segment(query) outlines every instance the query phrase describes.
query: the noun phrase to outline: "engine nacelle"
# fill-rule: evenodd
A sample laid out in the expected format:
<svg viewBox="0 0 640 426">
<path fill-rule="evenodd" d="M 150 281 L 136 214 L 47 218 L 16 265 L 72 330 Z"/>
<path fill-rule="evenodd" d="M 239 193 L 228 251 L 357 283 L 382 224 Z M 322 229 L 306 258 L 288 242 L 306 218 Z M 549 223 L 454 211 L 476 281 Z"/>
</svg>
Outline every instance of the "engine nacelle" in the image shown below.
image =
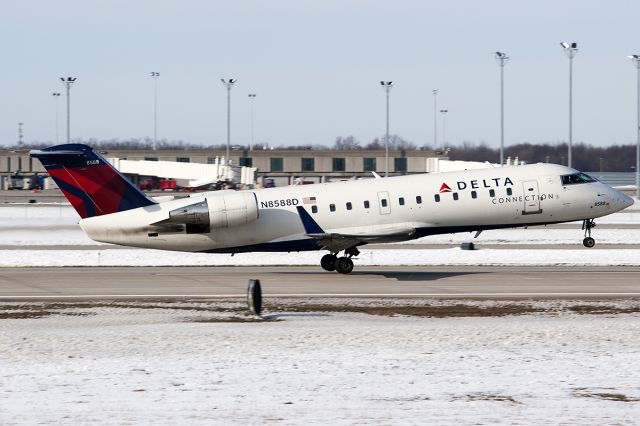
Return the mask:
<svg viewBox="0 0 640 426">
<path fill-rule="evenodd" d="M 169 218 L 166 222 L 179 224 L 192 225 L 202 225 L 209 226 L 209 209 L 206 200 L 205 201 L 173 210 L 169 212 Z"/>
<path fill-rule="evenodd" d="M 249 223 L 258 219 L 258 209 L 257 198 L 253 192 L 244 191 L 228 192 L 207 196 L 204 201 L 169 211 L 169 218 L 162 223 L 186 225 L 186 229 L 187 233 L 204 233 L 209 232 L 213 229 L 229 228 Z"/>
<path fill-rule="evenodd" d="M 246 224 L 254 221 L 258 219 L 258 205 L 256 196 L 253 192 L 245 191 L 238 191 L 236 192 L 229 192 L 206 197 L 206 201 L 209 206 L 209 213 L 210 225 L 212 229 L 221 228 L 228 228 Z"/>
</svg>

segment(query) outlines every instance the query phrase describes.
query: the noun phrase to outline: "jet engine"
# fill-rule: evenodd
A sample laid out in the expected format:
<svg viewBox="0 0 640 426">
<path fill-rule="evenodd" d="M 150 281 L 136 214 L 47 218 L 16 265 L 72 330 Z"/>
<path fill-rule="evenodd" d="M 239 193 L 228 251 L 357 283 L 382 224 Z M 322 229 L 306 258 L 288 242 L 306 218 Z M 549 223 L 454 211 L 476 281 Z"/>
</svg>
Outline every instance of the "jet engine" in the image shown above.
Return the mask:
<svg viewBox="0 0 640 426">
<path fill-rule="evenodd" d="M 156 225 L 166 225 L 173 224 L 186 226 L 186 233 L 207 233 L 214 229 L 229 228 L 249 223 L 258 219 L 258 206 L 255 193 L 246 191 L 229 192 L 206 196 L 205 200 L 200 202 L 169 211 L 169 218 Z"/>
</svg>

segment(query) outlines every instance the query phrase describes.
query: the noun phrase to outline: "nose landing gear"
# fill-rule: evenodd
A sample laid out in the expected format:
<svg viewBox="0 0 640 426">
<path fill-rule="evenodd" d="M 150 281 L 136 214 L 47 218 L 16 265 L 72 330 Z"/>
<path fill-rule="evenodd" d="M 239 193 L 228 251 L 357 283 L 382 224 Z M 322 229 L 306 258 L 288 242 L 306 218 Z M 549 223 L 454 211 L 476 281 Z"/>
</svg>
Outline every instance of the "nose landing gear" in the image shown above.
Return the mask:
<svg viewBox="0 0 640 426">
<path fill-rule="evenodd" d="M 359 250 L 355 247 L 350 247 L 344 251 L 345 256 L 337 258 L 336 253 L 332 253 L 324 255 L 321 259 L 320 263 L 322 268 L 327 271 L 335 271 L 342 274 L 349 274 L 353 269 L 354 265 L 351 259 L 353 256 L 357 256 L 359 254 Z"/>
<path fill-rule="evenodd" d="M 585 237 L 583 240 L 583 245 L 588 248 L 591 248 L 595 246 L 595 239 L 591 237 L 591 229 L 596 226 L 596 225 L 593 220 L 594 219 L 587 219 L 583 221 L 582 229 L 586 232 L 584 232 Z"/>
</svg>

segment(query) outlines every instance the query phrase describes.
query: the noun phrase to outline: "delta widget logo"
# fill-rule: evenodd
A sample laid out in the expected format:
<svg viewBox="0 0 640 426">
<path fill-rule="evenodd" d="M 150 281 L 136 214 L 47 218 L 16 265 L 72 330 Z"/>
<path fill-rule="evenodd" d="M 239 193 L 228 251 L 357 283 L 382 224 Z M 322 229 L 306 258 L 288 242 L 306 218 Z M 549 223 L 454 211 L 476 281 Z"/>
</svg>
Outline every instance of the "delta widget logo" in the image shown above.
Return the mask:
<svg viewBox="0 0 640 426">
<path fill-rule="evenodd" d="M 439 193 L 443 193 L 452 192 L 452 190 L 446 183 L 442 183 L 441 187 L 440 188 Z"/>
</svg>

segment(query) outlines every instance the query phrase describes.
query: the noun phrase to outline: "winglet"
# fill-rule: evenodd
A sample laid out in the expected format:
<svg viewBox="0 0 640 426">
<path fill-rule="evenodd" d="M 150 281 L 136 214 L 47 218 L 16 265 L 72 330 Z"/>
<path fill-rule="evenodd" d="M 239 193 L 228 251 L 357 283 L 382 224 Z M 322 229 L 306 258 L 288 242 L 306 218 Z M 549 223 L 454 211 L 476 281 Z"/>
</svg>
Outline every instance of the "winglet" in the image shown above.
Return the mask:
<svg viewBox="0 0 640 426">
<path fill-rule="evenodd" d="M 325 232 L 309 214 L 302 206 L 297 206 L 297 210 L 299 214 L 301 220 L 306 234 L 322 234 Z"/>
</svg>

